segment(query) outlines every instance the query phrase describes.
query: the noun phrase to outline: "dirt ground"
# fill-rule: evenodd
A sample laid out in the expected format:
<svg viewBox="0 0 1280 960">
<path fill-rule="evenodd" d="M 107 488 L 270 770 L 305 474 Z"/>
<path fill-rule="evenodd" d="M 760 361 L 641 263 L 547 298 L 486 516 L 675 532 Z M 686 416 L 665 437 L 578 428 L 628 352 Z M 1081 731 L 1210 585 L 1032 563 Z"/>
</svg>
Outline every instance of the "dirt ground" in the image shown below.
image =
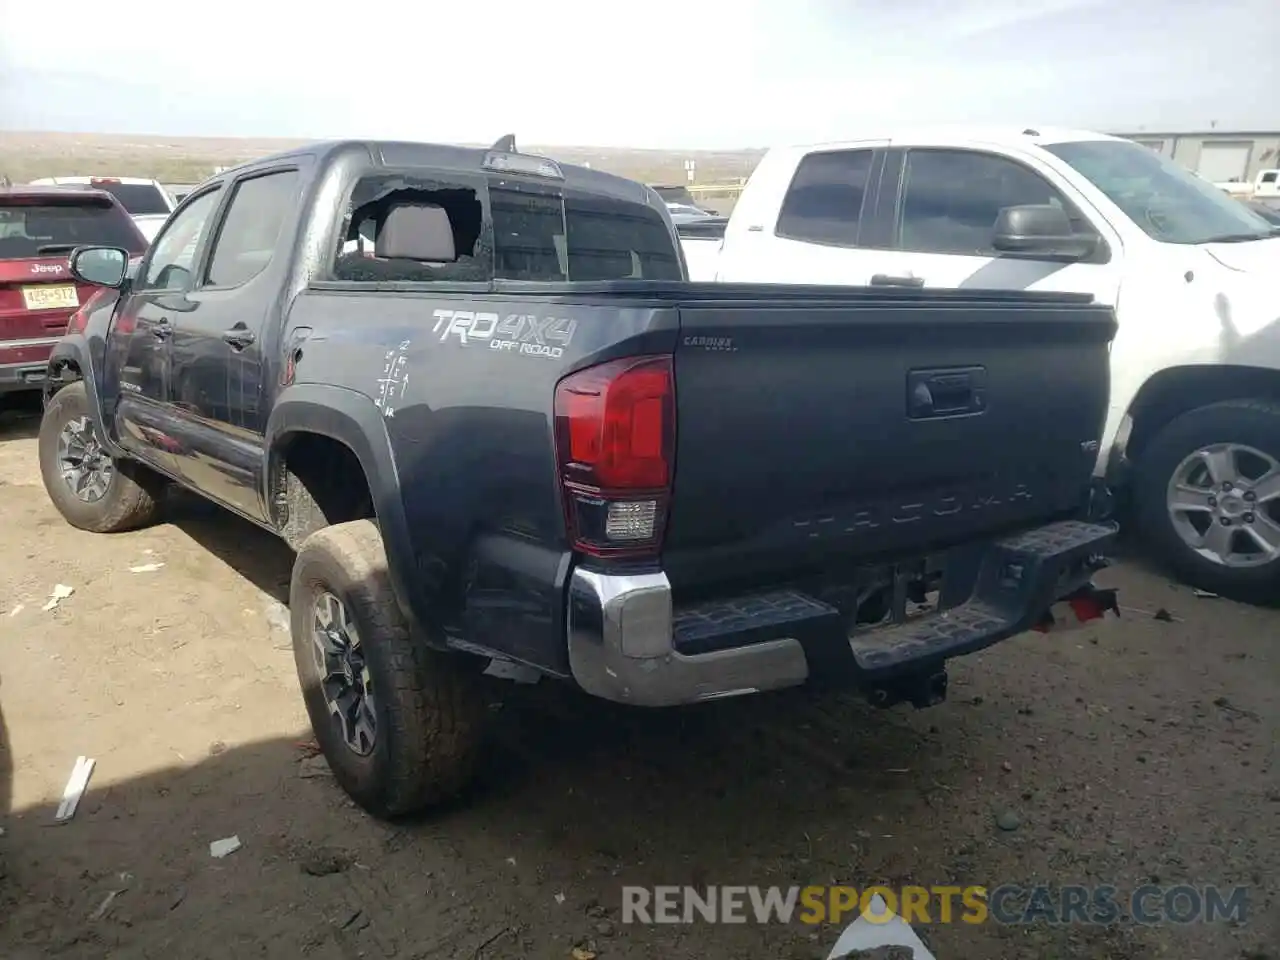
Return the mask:
<svg viewBox="0 0 1280 960">
<path fill-rule="evenodd" d="M 1128 561 L 1106 572 L 1127 609 L 1120 625 L 1059 638 L 1026 635 L 954 664 L 951 700 L 929 711 L 876 711 L 851 698 L 780 694 L 657 713 L 621 710 L 552 688 L 494 689 L 493 743 L 474 793 L 455 809 L 399 826 L 375 822 L 350 804 L 329 778 L 304 776 L 308 733 L 279 610 L 291 558 L 269 535 L 197 503 L 177 502 L 163 526 L 109 538 L 68 527 L 49 505 L 37 474 L 34 416 L 9 415 L 0 419 L 0 950 L 2 958 L 465 958 L 524 957 L 679 958 L 821 958 L 835 942 L 840 928 L 799 925 L 621 925 L 622 884 L 1113 884 L 1127 892 L 1142 883 L 1249 886 L 1247 923 L 1085 926 L 917 925 L 940 960 L 976 958 L 1251 960 L 1280 957 L 1280 778 L 1277 774 L 1280 614 L 1200 597 Z M 70 824 L 51 825 L 58 798 L 79 754 L 97 759 L 90 789 Z M 244 846 L 224 859 L 211 859 L 208 843 L 236 834 Z M 42 609 L 57 583 L 75 589 L 52 610 Z"/>
</svg>

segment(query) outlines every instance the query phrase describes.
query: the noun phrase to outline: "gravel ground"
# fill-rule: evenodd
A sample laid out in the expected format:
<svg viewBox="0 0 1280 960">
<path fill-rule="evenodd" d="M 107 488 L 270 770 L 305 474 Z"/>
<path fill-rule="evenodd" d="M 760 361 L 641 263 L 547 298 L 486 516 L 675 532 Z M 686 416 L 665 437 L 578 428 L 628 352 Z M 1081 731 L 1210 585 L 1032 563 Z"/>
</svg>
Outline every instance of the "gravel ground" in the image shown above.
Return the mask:
<svg viewBox="0 0 1280 960">
<path fill-rule="evenodd" d="M 634 712 L 587 700 L 558 687 L 493 688 L 493 742 L 474 793 L 454 809 L 394 827 L 363 816 L 308 759 L 310 739 L 279 614 L 291 557 L 272 537 L 198 503 L 178 502 L 163 526 L 107 538 L 70 529 L 48 504 L 35 467 L 34 417 L 0 417 L 0 903 L 0 956 L 10 960 L 44 957 L 268 958 L 601 957 L 725 958 L 826 957 L 843 925 L 622 925 L 621 885 L 692 884 L 1113 884 L 1125 892 L 1143 883 L 1249 886 L 1248 921 L 1179 925 L 916 925 L 940 960 L 968 958 L 1275 960 L 1280 954 L 1280 778 L 1277 774 L 1280 614 L 1198 596 L 1129 561 L 1105 572 L 1127 609 L 1120 624 L 1057 638 L 1025 635 L 953 665 L 951 700 L 928 711 L 874 711 L 854 698 L 777 694 L 670 712 Z M 51 827 L 56 802 L 79 754 L 97 759 L 90 789 L 71 823 Z M 223 860 L 210 858 L 209 842 L 237 834 L 243 847 Z M 57 583 L 75 591 L 51 610 L 42 609 Z"/>
</svg>

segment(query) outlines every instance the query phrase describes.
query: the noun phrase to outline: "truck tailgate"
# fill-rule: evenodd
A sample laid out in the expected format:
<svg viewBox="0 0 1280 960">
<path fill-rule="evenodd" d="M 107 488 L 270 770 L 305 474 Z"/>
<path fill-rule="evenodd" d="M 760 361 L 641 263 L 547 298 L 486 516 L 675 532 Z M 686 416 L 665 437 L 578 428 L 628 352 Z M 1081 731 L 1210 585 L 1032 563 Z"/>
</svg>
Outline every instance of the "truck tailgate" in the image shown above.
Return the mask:
<svg viewBox="0 0 1280 960">
<path fill-rule="evenodd" d="M 861 291 L 768 293 L 762 287 L 723 284 L 715 297 L 680 305 L 681 336 L 675 359 L 677 424 L 674 488 L 663 561 L 676 590 L 909 555 L 1077 512 L 1085 502 L 1109 395 L 1109 344 L 1116 330 L 1112 310 L 1071 295 L 904 291 L 900 295 Z"/>
</svg>

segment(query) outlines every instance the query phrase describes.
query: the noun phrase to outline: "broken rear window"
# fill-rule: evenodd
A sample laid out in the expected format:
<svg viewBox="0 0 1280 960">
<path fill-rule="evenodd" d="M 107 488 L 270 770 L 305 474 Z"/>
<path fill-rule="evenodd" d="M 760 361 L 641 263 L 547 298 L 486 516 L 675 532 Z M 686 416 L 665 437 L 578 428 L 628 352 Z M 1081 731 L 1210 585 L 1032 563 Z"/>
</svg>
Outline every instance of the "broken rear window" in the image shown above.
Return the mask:
<svg viewBox="0 0 1280 960">
<path fill-rule="evenodd" d="M 682 272 L 676 244 L 661 213 L 645 205 L 544 184 L 503 180 L 474 186 L 401 175 L 380 175 L 363 178 L 355 188 L 337 252 L 334 276 L 337 280 L 374 282 L 421 281 L 486 282 L 497 279 L 555 282 L 635 279 L 680 280 Z M 452 227 L 456 261 L 444 263 L 380 258 L 377 249 L 378 234 L 390 208 L 404 203 L 436 205 L 445 209 Z M 488 211 L 480 193 L 487 193 Z"/>
<path fill-rule="evenodd" d="M 482 237 L 483 211 L 478 188 L 482 189 L 483 181 L 477 181 L 476 185 L 395 174 L 364 177 L 355 187 L 338 250 L 333 277 L 338 280 L 365 282 L 487 282 L 492 279 L 492 255 Z M 378 258 L 376 249 L 378 233 L 388 213 L 394 206 L 405 203 L 437 205 L 445 210 L 451 227 L 455 258 L 452 262 L 422 262 L 411 260 Z"/>
</svg>

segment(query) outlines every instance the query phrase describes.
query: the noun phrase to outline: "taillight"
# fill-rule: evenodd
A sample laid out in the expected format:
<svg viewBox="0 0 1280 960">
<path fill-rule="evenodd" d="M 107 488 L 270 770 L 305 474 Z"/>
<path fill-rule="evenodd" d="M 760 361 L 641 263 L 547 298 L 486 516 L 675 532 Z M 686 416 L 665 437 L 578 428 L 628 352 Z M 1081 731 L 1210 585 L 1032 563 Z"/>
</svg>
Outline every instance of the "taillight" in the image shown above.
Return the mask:
<svg viewBox="0 0 1280 960">
<path fill-rule="evenodd" d="M 88 299 L 69 317 L 66 329 L 66 334 L 77 334 L 83 332 L 87 324 L 89 312 L 105 294 L 104 289 L 98 288 L 93 290 Z"/>
<path fill-rule="evenodd" d="M 571 374 L 558 384 L 555 393 L 556 447 L 569 536 L 576 550 L 599 557 L 655 555 L 661 548 L 673 473 L 675 430 L 674 376 L 671 356 L 649 356 L 612 361 Z"/>
</svg>

